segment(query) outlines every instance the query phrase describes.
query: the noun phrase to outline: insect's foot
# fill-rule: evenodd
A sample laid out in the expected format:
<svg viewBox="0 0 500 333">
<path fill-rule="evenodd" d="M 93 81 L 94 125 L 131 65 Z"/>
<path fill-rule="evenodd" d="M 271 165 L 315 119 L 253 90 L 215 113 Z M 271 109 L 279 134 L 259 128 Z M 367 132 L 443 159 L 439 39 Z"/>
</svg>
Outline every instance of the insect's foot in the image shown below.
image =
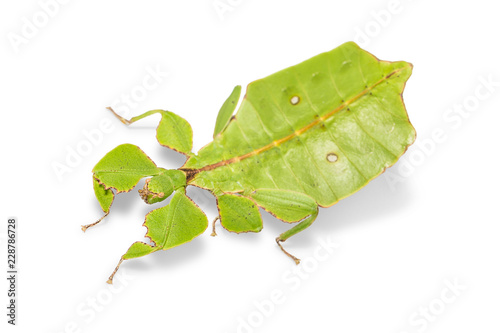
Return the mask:
<svg viewBox="0 0 500 333">
<path fill-rule="evenodd" d="M 215 224 L 220 217 L 218 216 L 213 220 L 212 225 L 212 231 L 211 235 L 212 237 L 217 236 L 215 226 Z"/>
<path fill-rule="evenodd" d="M 120 266 L 123 261 L 123 258 L 121 258 L 118 264 L 111 275 L 109 277 L 106 283 L 108 284 L 112 284 L 114 275 L 115 275 L 118 270 Z"/>
<path fill-rule="evenodd" d="M 300 259 L 299 259 L 291 254 L 285 250 L 281 244 L 284 240 L 280 239 L 280 237 L 277 237 L 276 240 L 277 243 L 280 248 L 288 257 L 292 258 L 297 265 L 300 264 Z"/>
<path fill-rule="evenodd" d="M 127 125 L 130 125 L 131 123 L 130 121 L 124 118 L 115 112 L 111 107 L 107 107 L 106 109 L 110 110 L 121 122 Z"/>
<path fill-rule="evenodd" d="M 102 221 L 109 213 L 109 210 L 107 213 L 98 220 L 96 222 L 86 225 L 82 225 L 81 228 L 84 233 L 88 228 L 89 228 L 96 225 Z"/>
</svg>

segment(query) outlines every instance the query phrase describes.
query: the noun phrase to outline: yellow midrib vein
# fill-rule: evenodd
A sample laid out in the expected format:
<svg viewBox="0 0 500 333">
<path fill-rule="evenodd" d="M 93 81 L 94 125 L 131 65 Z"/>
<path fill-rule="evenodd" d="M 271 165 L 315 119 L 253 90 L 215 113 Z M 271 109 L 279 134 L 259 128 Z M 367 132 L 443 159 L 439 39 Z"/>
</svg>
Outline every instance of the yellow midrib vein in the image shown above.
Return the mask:
<svg viewBox="0 0 500 333">
<path fill-rule="evenodd" d="M 385 81 L 395 74 L 407 68 L 406 65 L 405 67 L 399 68 L 388 74 L 371 86 L 366 88 L 361 92 L 343 103 L 333 110 L 326 114 L 317 118 L 302 128 L 280 139 L 274 141 L 262 147 L 240 156 L 238 156 L 212 164 L 203 167 L 198 169 L 184 169 L 192 174 L 196 174 L 200 172 L 212 170 L 218 167 L 238 162 L 242 160 L 259 154 L 281 144 L 298 136 L 315 126 L 323 122 L 338 112 L 348 107 L 353 103 L 365 95 L 377 86 Z"/>
</svg>

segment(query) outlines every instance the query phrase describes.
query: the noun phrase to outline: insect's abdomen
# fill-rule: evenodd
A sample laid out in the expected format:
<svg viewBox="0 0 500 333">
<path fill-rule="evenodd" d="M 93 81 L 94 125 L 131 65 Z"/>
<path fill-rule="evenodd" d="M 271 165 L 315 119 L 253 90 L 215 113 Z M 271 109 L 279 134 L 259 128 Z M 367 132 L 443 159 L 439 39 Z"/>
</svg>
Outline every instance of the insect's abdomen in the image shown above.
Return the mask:
<svg viewBox="0 0 500 333">
<path fill-rule="evenodd" d="M 191 183 L 211 190 L 216 189 L 226 192 L 237 192 L 262 188 L 278 188 L 299 191 L 310 195 L 322 206 L 328 206 L 358 190 L 396 161 L 414 140 L 415 132 L 408 119 L 401 96 L 404 85 L 411 73 L 411 65 L 405 62 L 381 62 L 352 43 L 347 43 L 331 51 L 252 83 L 248 87 L 247 94 L 236 116 L 223 133 L 186 163 L 185 168 L 201 169 Z"/>
</svg>

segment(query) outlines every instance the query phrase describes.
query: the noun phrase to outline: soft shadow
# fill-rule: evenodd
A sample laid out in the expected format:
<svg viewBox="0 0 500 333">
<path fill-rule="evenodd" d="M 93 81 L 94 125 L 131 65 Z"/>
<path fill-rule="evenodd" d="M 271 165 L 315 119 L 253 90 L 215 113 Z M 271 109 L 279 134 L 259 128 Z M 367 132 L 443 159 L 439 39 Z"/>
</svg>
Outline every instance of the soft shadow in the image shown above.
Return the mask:
<svg viewBox="0 0 500 333">
<path fill-rule="evenodd" d="M 362 226 L 392 215 L 406 208 L 412 199 L 411 182 L 401 182 L 395 189 L 390 186 L 386 178 L 391 176 L 385 172 L 359 191 L 328 208 L 321 208 L 317 219 L 310 228 L 294 236 L 291 241 L 287 241 L 284 245 L 291 253 L 309 251 L 318 238 L 337 234 L 342 230 L 349 228 Z M 155 269 L 171 270 L 178 269 L 197 259 L 212 238 L 206 233 L 186 244 L 164 251 L 159 251 L 149 255 L 141 260 L 131 260 L 126 262 L 128 268 L 138 271 L 149 271 Z M 215 197 L 208 191 L 195 187 L 189 186 L 186 194 L 205 212 L 209 220 L 208 229 L 212 228 L 212 219 L 218 214 Z M 263 236 L 274 241 L 275 237 L 296 225 L 282 222 L 261 209 L 264 222 Z M 137 188 L 128 193 L 121 193 L 112 206 L 116 210 L 128 211 L 134 209 L 136 201 L 141 201 L 136 190 L 144 185 L 142 180 Z M 256 244 L 259 234 L 249 233 L 236 234 L 228 232 L 217 222 L 216 228 L 218 237 L 229 237 L 233 241 L 247 244 L 251 243 Z M 169 203 L 170 198 L 161 203 L 140 207 L 145 213 Z M 160 147 L 169 156 L 181 155 Z"/>
<path fill-rule="evenodd" d="M 208 191 L 194 186 L 188 186 L 186 194 L 190 198 L 202 209 L 209 218 L 214 217 L 218 215 L 218 211 L 215 196 Z"/>
<path fill-rule="evenodd" d="M 190 242 L 164 251 L 158 251 L 137 260 L 129 260 L 125 262 L 127 269 L 137 273 L 146 271 L 147 272 L 160 269 L 171 272 L 174 270 L 181 269 L 185 265 L 189 265 L 193 260 L 197 260 L 207 244 L 211 237 L 206 232 Z M 187 191 L 187 195 L 205 212 L 209 220 L 209 224 L 208 228 L 211 229 L 212 225 L 211 217 L 217 215 L 217 210 L 215 197 L 205 190 L 196 187 L 190 186 Z M 140 208 L 145 216 L 149 211 L 159 208 L 168 204 L 172 197 L 172 195 L 163 202 L 151 205 L 146 205 Z M 133 199 L 126 199 L 129 200 L 140 199 L 136 192 Z M 218 224 L 218 233 L 224 233 L 221 229 L 220 224 Z M 149 239 L 144 239 L 145 242 L 149 242 Z M 134 203 L 131 200 L 129 204 Z M 128 204 L 124 201 L 124 205 Z"/>
<path fill-rule="evenodd" d="M 162 146 L 158 144 L 156 148 L 155 155 L 156 156 L 155 161 L 158 166 L 167 169 L 178 169 L 184 164 L 186 160 L 186 156 L 180 153 L 170 149 Z"/>
<path fill-rule="evenodd" d="M 384 173 L 359 191 L 352 195 L 340 201 L 332 207 L 325 208 L 321 208 L 318 217 L 311 227 L 293 237 L 295 246 L 302 247 L 308 244 L 312 244 L 317 238 L 326 235 L 333 235 L 343 229 L 370 223 L 383 217 L 388 217 L 405 208 L 412 199 L 411 185 L 407 183 L 399 183 L 396 189 L 392 189 L 386 180 L 387 174 Z M 267 232 L 273 233 L 277 236 L 281 233 L 292 228 L 295 224 L 284 223 L 264 213 L 264 227 Z"/>
<path fill-rule="evenodd" d="M 120 193 L 116 194 L 111 207 L 111 211 L 118 211 L 123 212 L 133 210 L 137 206 L 137 202 L 143 202 L 139 195 L 138 190 L 139 189 L 143 188 L 144 184 L 144 180 L 141 180 L 134 189 L 128 192 Z"/>
<path fill-rule="evenodd" d="M 192 260 L 196 260 L 203 251 L 206 245 L 202 235 L 190 242 L 164 251 L 162 250 L 155 252 L 137 260 L 128 260 L 123 263 L 127 265 L 127 269 L 136 273 L 147 271 L 150 272 L 159 270 L 168 271 L 172 271 L 178 269 L 182 269 L 184 265 L 189 265 Z"/>
<path fill-rule="evenodd" d="M 128 126 L 128 130 L 132 131 L 137 130 L 151 130 L 156 131 L 157 125 L 150 125 L 152 126 L 144 125 L 137 125 L 137 123 L 133 123 L 135 124 Z"/>
<path fill-rule="evenodd" d="M 386 178 L 391 175 L 384 173 L 359 191 L 351 196 L 340 201 L 335 205 L 329 208 L 321 209 L 318 220 L 323 227 L 325 232 L 329 230 L 340 230 L 340 228 L 348 228 L 351 224 L 371 223 L 376 219 L 383 217 L 388 217 L 405 208 L 412 199 L 411 184 L 402 182 L 395 190 L 391 188 Z"/>
</svg>

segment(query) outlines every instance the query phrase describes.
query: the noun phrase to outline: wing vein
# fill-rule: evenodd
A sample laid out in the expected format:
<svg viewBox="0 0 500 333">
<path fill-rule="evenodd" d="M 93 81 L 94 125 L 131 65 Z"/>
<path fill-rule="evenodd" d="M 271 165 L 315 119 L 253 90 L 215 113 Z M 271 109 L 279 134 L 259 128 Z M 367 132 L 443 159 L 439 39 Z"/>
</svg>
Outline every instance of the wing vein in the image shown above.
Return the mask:
<svg viewBox="0 0 500 333">
<path fill-rule="evenodd" d="M 333 133 L 330 129 L 331 128 L 327 126 L 328 131 L 330 132 L 332 137 L 335 138 L 334 142 L 339 148 L 350 163 L 361 176 L 366 180 L 370 179 L 368 177 L 364 175 L 358 167 L 351 159 L 346 153 L 342 147 L 338 144 L 338 139 Z M 344 98 L 340 92 L 336 83 L 331 73 L 330 63 L 328 62 L 327 62 L 329 69 L 329 76 L 336 90 L 339 97 L 343 100 Z"/>
<path fill-rule="evenodd" d="M 288 162 L 284 157 L 281 151 L 281 147 L 276 147 L 280 150 L 280 154 L 279 155 L 282 160 L 285 164 L 287 168 L 296 180 L 298 185 L 302 188 L 303 192 L 305 189 L 302 184 L 303 183 L 292 170 Z M 262 127 L 268 136 L 271 140 L 273 139 L 271 135 L 268 132 L 262 119 L 262 118 L 257 110 L 251 101 L 247 100 L 249 104 L 255 112 L 260 122 Z"/>
<path fill-rule="evenodd" d="M 328 186 L 328 187 L 335 198 L 337 197 L 334 192 L 330 185 L 325 176 L 319 167 L 309 149 L 305 143 L 303 141 L 299 135 L 296 136 L 298 140 L 302 145 L 305 149 L 307 153 L 311 158 L 311 160 L 314 165 L 325 182 Z M 285 120 L 289 125 L 292 129 L 292 131 L 296 131 L 292 125 L 286 115 L 286 114 L 270 93 L 269 95 L 271 99 L 280 111 L 282 114 Z"/>
<path fill-rule="evenodd" d="M 236 119 L 235 118 L 236 125 L 237 123 L 238 128 L 242 134 L 242 136 L 248 145 L 252 150 L 256 150 L 255 149 L 248 139 L 240 125 L 238 120 Z M 275 186 L 277 189 L 278 187 L 275 182 L 274 180 L 268 172 L 266 168 L 265 170 L 265 173 L 271 181 Z M 255 157 L 258 161 L 260 161 L 257 154 Z"/>
</svg>

